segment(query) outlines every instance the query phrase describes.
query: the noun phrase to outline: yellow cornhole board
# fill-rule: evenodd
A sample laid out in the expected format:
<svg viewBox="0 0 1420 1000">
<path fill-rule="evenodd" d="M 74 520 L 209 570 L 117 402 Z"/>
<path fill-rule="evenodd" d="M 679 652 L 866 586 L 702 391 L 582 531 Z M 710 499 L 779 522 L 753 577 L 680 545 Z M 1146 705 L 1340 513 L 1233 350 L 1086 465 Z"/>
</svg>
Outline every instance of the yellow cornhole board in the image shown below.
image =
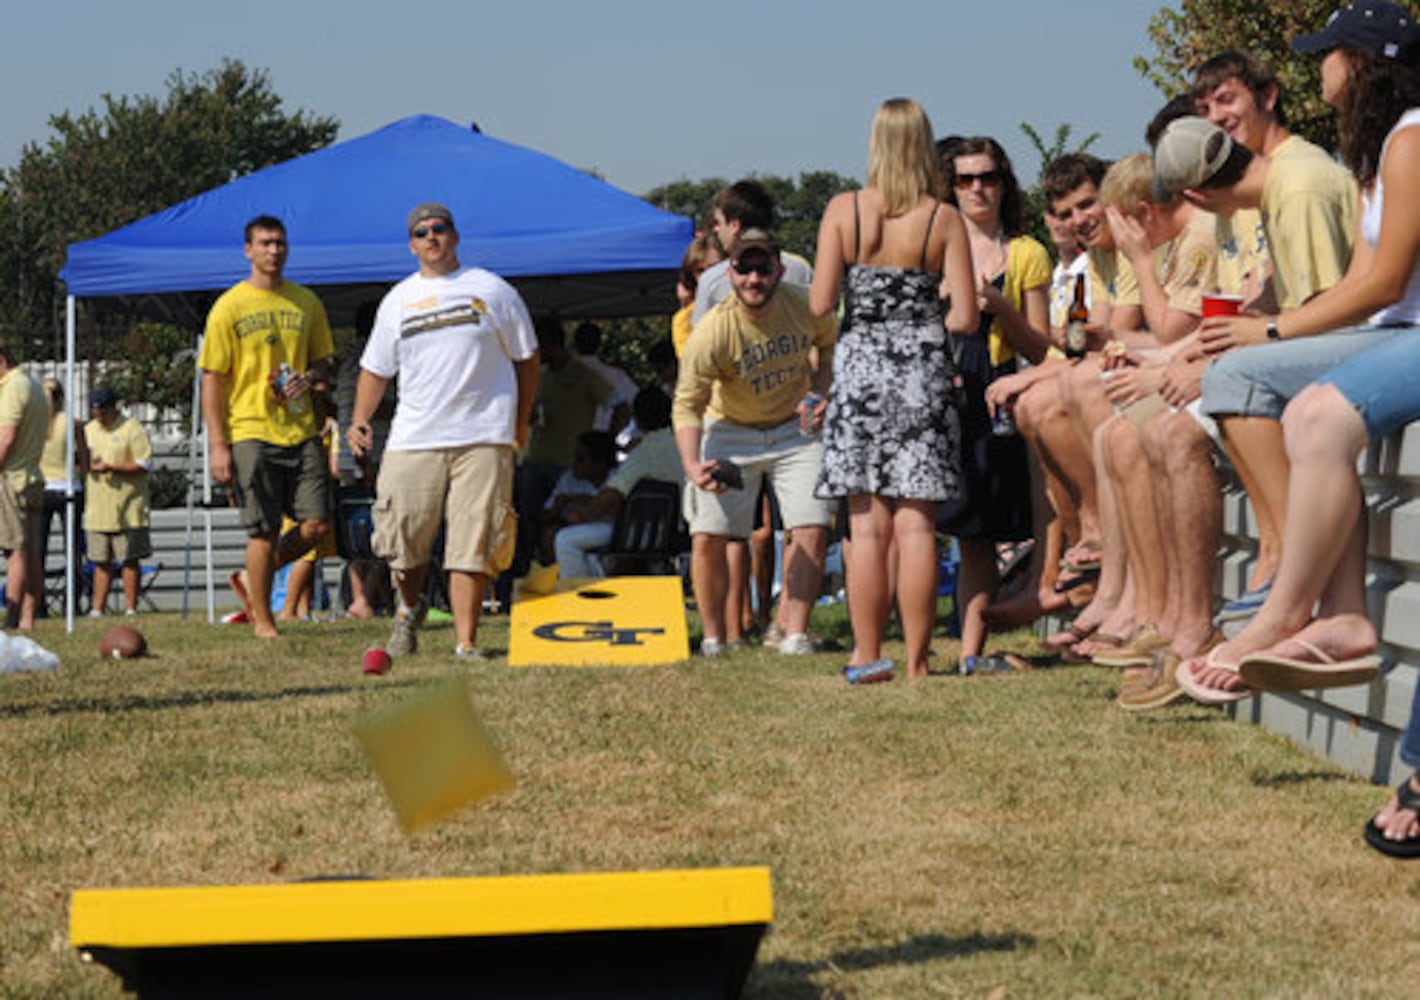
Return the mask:
<svg viewBox="0 0 1420 1000">
<path fill-rule="evenodd" d="M 76 890 L 71 900 L 70 941 L 85 959 L 98 960 L 122 977 L 124 987 L 145 997 L 188 995 L 255 996 L 456 996 L 625 998 L 738 997 L 772 915 L 770 872 L 760 867 L 424 880 L 330 880 L 276 885 Z"/>
<path fill-rule="evenodd" d="M 690 656 L 681 580 L 677 577 L 665 576 L 612 577 L 588 582 L 568 590 L 545 595 L 523 594 L 511 609 L 509 665 L 515 667 L 541 665 L 570 666 L 650 666 L 678 662 Z"/>
<path fill-rule="evenodd" d="M 355 734 L 380 778 L 405 833 L 414 832 L 479 799 L 514 788 L 515 780 L 474 710 L 465 678 L 441 686 L 432 693 L 356 723 Z"/>
</svg>

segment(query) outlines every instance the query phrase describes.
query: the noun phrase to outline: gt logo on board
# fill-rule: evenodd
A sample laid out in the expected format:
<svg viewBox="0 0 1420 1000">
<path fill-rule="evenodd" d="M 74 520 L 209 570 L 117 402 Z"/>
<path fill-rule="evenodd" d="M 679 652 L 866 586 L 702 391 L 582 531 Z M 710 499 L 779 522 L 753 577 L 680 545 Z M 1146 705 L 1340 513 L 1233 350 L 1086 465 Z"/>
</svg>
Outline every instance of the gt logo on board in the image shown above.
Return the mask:
<svg viewBox="0 0 1420 1000">
<path fill-rule="evenodd" d="M 543 624 L 532 631 L 534 635 L 547 641 L 580 643 L 601 642 L 614 646 L 643 646 L 642 635 L 665 635 L 665 628 L 617 628 L 609 621 L 586 622 L 570 621 Z"/>
</svg>

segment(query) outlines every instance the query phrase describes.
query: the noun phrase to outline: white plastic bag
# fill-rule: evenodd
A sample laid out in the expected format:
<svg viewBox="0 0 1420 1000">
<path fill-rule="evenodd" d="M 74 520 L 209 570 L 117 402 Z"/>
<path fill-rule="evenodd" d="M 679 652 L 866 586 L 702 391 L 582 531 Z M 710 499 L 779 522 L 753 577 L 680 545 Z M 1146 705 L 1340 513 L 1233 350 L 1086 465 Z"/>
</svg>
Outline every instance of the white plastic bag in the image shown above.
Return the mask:
<svg viewBox="0 0 1420 1000">
<path fill-rule="evenodd" d="M 56 669 L 60 664 L 58 656 L 24 635 L 10 635 L 0 632 L 0 674 L 11 673 L 46 671 Z"/>
</svg>

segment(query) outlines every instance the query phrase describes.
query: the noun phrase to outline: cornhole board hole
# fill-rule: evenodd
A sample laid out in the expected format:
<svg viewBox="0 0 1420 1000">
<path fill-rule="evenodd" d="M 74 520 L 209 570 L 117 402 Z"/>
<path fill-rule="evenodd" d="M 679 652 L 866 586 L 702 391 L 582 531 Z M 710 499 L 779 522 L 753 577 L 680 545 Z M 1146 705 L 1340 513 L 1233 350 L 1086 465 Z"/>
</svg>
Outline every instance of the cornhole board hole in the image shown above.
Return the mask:
<svg viewBox="0 0 1420 1000">
<path fill-rule="evenodd" d="M 689 658 L 689 645 L 681 580 L 676 577 L 662 576 L 610 577 L 547 595 L 524 594 L 512 605 L 509 666 L 649 666 L 673 663 Z"/>
<path fill-rule="evenodd" d="M 739 996 L 773 912 L 768 868 L 739 868 L 397 881 L 335 880 L 259 886 L 76 890 L 71 900 L 70 941 L 85 959 L 98 960 L 122 977 L 125 988 L 143 997 L 310 997 L 341 997 L 658 998 L 723 998 Z"/>
</svg>

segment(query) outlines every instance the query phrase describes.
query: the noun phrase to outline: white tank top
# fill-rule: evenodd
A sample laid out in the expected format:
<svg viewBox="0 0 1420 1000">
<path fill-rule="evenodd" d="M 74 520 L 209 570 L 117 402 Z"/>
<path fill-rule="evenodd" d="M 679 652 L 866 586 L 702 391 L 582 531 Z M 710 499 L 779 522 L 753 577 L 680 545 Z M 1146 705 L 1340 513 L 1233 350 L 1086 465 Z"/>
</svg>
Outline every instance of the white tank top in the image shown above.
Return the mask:
<svg viewBox="0 0 1420 1000">
<path fill-rule="evenodd" d="M 1412 271 L 1401 299 L 1373 315 L 1369 321 L 1374 326 L 1409 326 L 1420 325 L 1420 257 L 1412 263 Z M 1384 195 L 1382 179 L 1379 170 L 1372 191 L 1362 191 L 1363 208 L 1361 224 L 1361 236 L 1373 251 L 1379 243 Z M 1407 110 L 1398 120 L 1388 135 L 1383 145 L 1380 157 L 1382 168 L 1391 138 L 1400 130 L 1409 127 L 1420 127 L 1420 106 Z"/>
</svg>

